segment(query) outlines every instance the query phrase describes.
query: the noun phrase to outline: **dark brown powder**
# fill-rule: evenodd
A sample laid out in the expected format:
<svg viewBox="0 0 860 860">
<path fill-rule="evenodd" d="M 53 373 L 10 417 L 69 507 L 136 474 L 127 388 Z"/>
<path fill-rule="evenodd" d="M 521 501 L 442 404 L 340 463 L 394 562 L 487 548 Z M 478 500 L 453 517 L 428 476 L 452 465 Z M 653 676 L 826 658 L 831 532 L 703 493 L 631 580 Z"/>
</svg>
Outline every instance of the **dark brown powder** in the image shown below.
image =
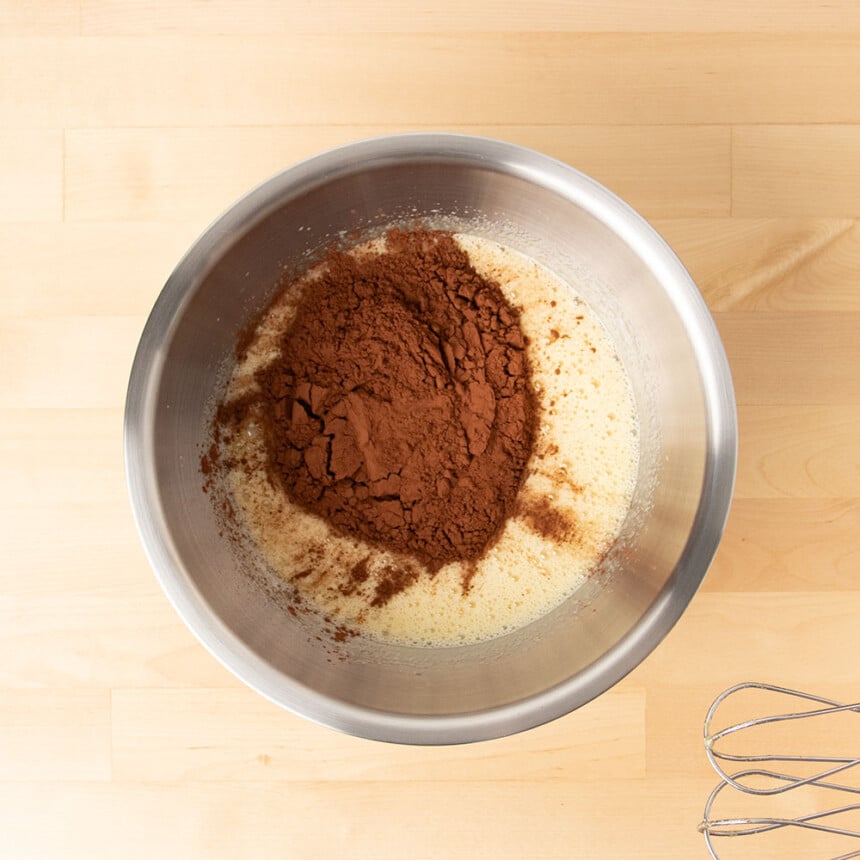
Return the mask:
<svg viewBox="0 0 860 860">
<path fill-rule="evenodd" d="M 405 562 L 375 575 L 372 605 L 379 606 L 416 581 L 422 569 L 432 572 L 451 561 L 477 561 L 498 537 L 514 506 L 532 450 L 537 408 L 518 310 L 508 303 L 497 284 L 480 277 L 452 236 L 438 232 L 393 230 L 387 236 L 385 253 L 356 255 L 333 251 L 323 260 L 322 275 L 307 286 L 294 319 L 282 338 L 276 359 L 256 375 L 260 392 L 219 407 L 216 424 L 236 428 L 251 407 L 263 422 L 270 476 L 296 505 L 327 520 L 337 531 L 394 552 Z M 344 588 L 357 590 L 369 575 L 366 561 L 343 573 Z"/>
<path fill-rule="evenodd" d="M 370 605 L 374 607 L 384 606 L 391 598 L 416 582 L 420 574 L 419 570 L 411 566 L 397 565 L 386 565 L 380 573 L 375 588 L 373 598 Z"/>
<path fill-rule="evenodd" d="M 577 523 L 573 514 L 559 507 L 554 506 L 548 497 L 533 495 L 525 495 L 518 500 L 516 514 L 533 532 L 555 542 L 569 542 L 576 539 L 578 531 Z"/>
<path fill-rule="evenodd" d="M 340 592 L 345 595 L 349 595 L 355 593 L 360 587 L 370 576 L 369 564 L 371 556 L 367 555 L 349 569 L 345 581 L 338 586 Z"/>
</svg>

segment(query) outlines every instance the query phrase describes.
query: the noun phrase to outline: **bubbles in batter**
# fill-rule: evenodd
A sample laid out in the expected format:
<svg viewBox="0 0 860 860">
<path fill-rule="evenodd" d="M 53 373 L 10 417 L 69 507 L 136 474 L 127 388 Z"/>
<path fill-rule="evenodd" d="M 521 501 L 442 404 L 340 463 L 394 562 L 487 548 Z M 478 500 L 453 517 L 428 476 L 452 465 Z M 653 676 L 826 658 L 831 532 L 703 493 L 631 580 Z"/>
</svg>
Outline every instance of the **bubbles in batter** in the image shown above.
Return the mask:
<svg viewBox="0 0 860 860">
<path fill-rule="evenodd" d="M 526 624 L 557 606 L 581 585 L 613 542 L 630 504 L 638 463 L 637 419 L 627 378 L 605 329 L 573 290 L 529 258 L 486 239 L 458 233 L 455 238 L 481 276 L 497 282 L 510 303 L 521 308 L 520 324 L 529 341 L 527 348 L 540 415 L 532 454 L 513 517 L 508 519 L 499 538 L 476 563 L 448 563 L 431 576 L 413 562 L 334 531 L 326 522 L 294 505 L 268 473 L 263 429 L 251 418 L 230 439 L 227 461 L 235 464 L 226 476 L 227 488 L 242 525 L 276 574 L 291 582 L 305 600 L 336 621 L 371 636 L 409 645 L 440 646 L 470 643 L 496 637 Z M 231 378 L 226 398 L 238 398 L 254 387 L 254 373 L 275 359 L 279 337 L 295 314 L 301 291 L 282 294 L 263 319 Z M 409 579 L 407 586 L 378 606 L 368 597 L 381 573 L 395 570 Z M 378 239 L 353 253 L 379 253 L 383 246 Z"/>
</svg>

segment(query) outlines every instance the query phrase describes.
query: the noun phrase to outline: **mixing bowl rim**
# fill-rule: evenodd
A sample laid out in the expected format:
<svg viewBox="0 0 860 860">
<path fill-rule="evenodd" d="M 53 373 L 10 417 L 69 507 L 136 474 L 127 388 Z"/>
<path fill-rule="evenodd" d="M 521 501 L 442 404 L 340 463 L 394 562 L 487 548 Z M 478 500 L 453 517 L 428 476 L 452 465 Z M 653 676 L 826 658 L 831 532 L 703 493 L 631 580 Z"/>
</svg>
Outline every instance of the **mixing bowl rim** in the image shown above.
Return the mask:
<svg viewBox="0 0 860 860">
<path fill-rule="evenodd" d="M 447 744 L 492 739 L 539 725 L 573 711 L 610 688 L 637 666 L 672 629 L 698 588 L 712 560 L 726 523 L 733 490 L 737 458 L 737 416 L 729 366 L 713 319 L 691 276 L 663 238 L 630 206 L 594 179 L 569 165 L 533 150 L 490 138 L 425 132 L 372 138 L 336 147 L 286 168 L 241 197 L 202 233 L 169 276 L 145 325 L 132 366 L 124 415 L 124 442 L 126 474 L 135 522 L 148 559 L 164 592 L 188 628 L 218 661 L 245 683 L 274 703 L 323 725 L 366 738 L 411 744 Z M 230 245 L 281 204 L 287 194 L 311 189 L 338 176 L 388 164 L 429 162 L 467 164 L 523 178 L 564 196 L 607 225 L 644 260 L 669 295 L 682 318 L 698 363 L 706 408 L 707 448 L 699 505 L 685 547 L 666 585 L 632 630 L 592 664 L 558 684 L 520 700 L 485 710 L 445 715 L 419 715 L 385 712 L 336 700 L 282 674 L 249 648 L 213 611 L 186 572 L 168 531 L 152 469 L 152 431 L 156 396 L 165 356 L 163 346 L 184 305 L 214 260 Z"/>
</svg>

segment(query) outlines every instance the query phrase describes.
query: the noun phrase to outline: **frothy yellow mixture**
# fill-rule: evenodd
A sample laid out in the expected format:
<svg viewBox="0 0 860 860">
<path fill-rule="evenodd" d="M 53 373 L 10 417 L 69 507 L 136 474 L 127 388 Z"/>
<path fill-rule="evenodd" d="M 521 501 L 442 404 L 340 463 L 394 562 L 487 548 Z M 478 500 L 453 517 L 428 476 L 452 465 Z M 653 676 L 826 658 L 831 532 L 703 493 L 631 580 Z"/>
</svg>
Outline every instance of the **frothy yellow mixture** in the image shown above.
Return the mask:
<svg viewBox="0 0 860 860">
<path fill-rule="evenodd" d="M 334 532 L 323 520 L 296 507 L 267 477 L 262 431 L 251 421 L 231 440 L 231 456 L 258 468 L 237 468 L 228 474 L 228 487 L 244 527 L 273 570 L 294 584 L 304 598 L 336 621 L 368 635 L 408 645 L 434 646 L 470 643 L 505 634 L 547 613 L 575 591 L 612 544 L 627 511 L 633 491 L 638 462 L 637 419 L 628 380 L 605 329 L 573 290 L 531 259 L 487 239 L 458 233 L 455 237 L 483 278 L 497 281 L 509 301 L 522 309 L 521 326 L 529 341 L 528 352 L 541 415 L 532 458 L 521 492 L 520 513 L 507 521 L 500 538 L 478 562 L 467 593 L 463 593 L 464 564 L 450 563 L 433 576 L 425 574 L 382 606 L 372 606 L 361 592 L 346 593 L 326 574 L 333 569 L 349 569 L 366 559 L 369 584 L 376 571 L 401 562 L 390 554 Z M 277 301 L 262 322 L 244 360 L 235 368 L 227 393 L 230 399 L 252 387 L 254 371 L 275 358 L 278 339 L 294 315 L 298 294 L 285 294 Z M 547 518 L 567 525 L 548 535 Z M 365 246 L 363 253 L 376 253 L 378 244 Z"/>
</svg>

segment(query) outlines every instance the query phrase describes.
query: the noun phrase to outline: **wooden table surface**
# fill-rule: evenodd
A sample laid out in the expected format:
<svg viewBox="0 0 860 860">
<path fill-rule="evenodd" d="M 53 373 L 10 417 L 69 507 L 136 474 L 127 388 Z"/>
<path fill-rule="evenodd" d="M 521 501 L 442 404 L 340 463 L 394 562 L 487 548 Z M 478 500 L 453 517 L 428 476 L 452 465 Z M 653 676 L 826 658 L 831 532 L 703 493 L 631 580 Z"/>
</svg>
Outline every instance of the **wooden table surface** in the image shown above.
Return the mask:
<svg viewBox="0 0 860 860">
<path fill-rule="evenodd" d="M 702 719 L 714 694 L 748 677 L 792 684 L 844 699 L 860 699 L 860 231 L 860 4 L 853 0 L 696 0 L 507 3 L 502 0 L 369 0 L 359 3 L 258 0 L 0 0 L 0 462 L 4 489 L 0 525 L 0 856 L 9 860 L 355 858 L 705 858 L 696 826 L 714 779 L 701 748 Z M 195 236 L 239 194 L 278 169 L 332 144 L 407 129 L 464 130 L 530 145 L 579 167 L 617 191 L 656 225 L 692 272 L 712 309 L 731 361 L 739 406 L 740 452 L 735 498 L 725 538 L 703 587 L 676 628 L 650 658 L 614 689 L 567 718 L 517 737 L 461 748 L 398 748 L 338 735 L 284 712 L 244 687 L 198 645 L 160 592 L 137 539 L 127 499 L 121 448 L 122 410 L 129 368 L 143 321 L 169 272 Z"/>
</svg>

